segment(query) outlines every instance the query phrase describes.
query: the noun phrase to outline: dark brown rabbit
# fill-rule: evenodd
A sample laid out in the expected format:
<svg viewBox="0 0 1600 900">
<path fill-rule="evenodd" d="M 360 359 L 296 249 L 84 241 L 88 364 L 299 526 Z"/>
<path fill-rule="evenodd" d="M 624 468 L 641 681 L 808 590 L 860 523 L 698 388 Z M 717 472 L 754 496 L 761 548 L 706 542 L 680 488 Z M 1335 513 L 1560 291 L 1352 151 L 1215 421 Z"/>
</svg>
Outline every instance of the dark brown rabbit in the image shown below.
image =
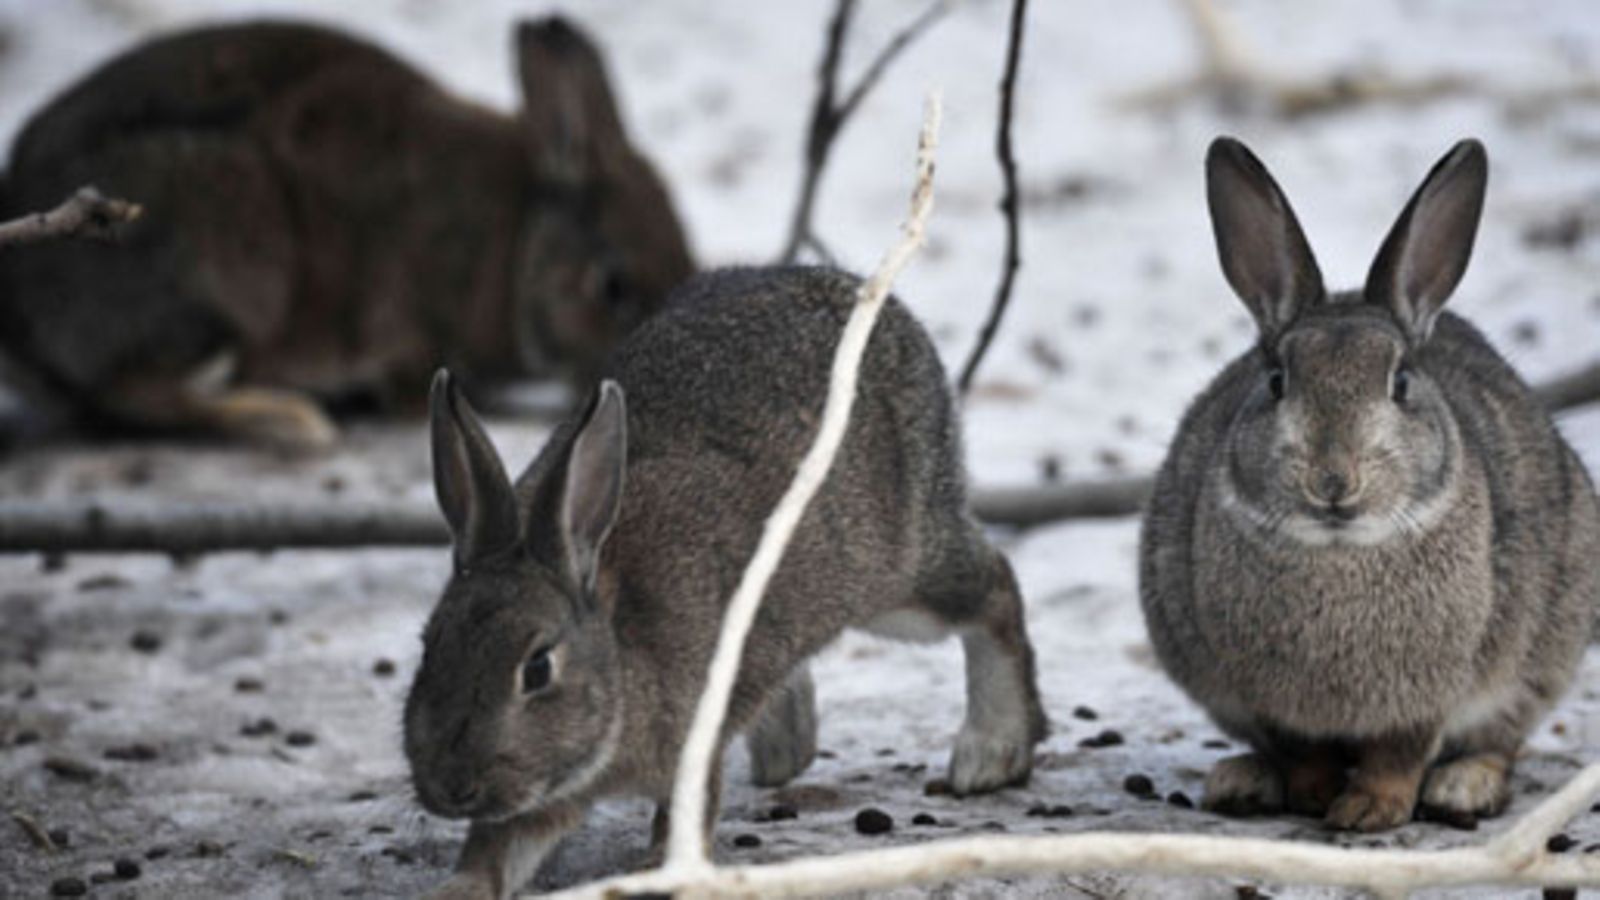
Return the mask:
<svg viewBox="0 0 1600 900">
<path fill-rule="evenodd" d="M 480 380 L 559 370 L 584 378 L 615 340 L 649 315 L 693 266 L 666 189 L 624 133 L 597 48 L 569 23 L 554 17 L 518 26 L 515 39 L 525 108 L 512 117 L 456 99 L 409 65 L 371 44 L 318 26 L 271 22 L 204 28 L 154 40 L 104 64 L 33 117 L 15 141 L 4 206 L 9 214 L 50 207 L 82 184 L 142 204 L 144 215 L 109 243 L 58 242 L 0 254 L 0 344 L 26 374 L 90 418 L 122 426 L 219 432 L 299 444 L 323 444 L 334 434 L 317 401 L 420 393 L 434 367 L 446 363 Z"/>
</svg>

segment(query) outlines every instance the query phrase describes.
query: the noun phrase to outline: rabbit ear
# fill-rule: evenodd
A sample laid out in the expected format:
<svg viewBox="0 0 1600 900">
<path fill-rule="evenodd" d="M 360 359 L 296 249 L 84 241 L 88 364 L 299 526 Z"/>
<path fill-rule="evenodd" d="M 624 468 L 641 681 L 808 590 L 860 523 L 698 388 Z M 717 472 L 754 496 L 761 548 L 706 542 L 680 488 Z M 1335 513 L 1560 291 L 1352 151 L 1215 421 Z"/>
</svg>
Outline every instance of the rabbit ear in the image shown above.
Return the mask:
<svg viewBox="0 0 1600 900">
<path fill-rule="evenodd" d="M 1325 295 L 1320 271 L 1293 211 L 1283 193 L 1257 157 L 1242 142 L 1222 136 L 1212 143 L 1206 161 L 1208 203 L 1221 264 L 1230 285 L 1255 318 L 1264 340 L 1270 346 L 1307 304 L 1320 302 Z"/>
<path fill-rule="evenodd" d="M 524 106 L 523 114 L 536 171 L 542 178 L 561 184 L 581 184 L 605 170 L 613 160 L 631 153 L 599 50 L 584 34 L 562 17 L 554 16 L 519 23 L 516 33 L 516 47 Z"/>
<path fill-rule="evenodd" d="M 600 551 L 618 515 L 624 486 L 627 445 L 626 408 L 623 390 L 614 380 L 602 381 L 591 413 L 574 440 L 568 457 L 559 516 L 563 541 L 573 576 L 586 593 L 593 590 Z"/>
<path fill-rule="evenodd" d="M 430 420 L 435 489 L 438 502 L 453 534 L 455 563 L 460 568 L 514 543 L 518 538 L 519 524 L 513 490 L 496 451 L 449 371 L 442 368 L 434 377 L 430 398 Z"/>
<path fill-rule="evenodd" d="M 1425 341 L 1442 306 L 1452 294 L 1467 268 L 1481 215 L 1487 183 L 1487 158 L 1482 144 L 1470 139 L 1457 143 L 1432 169 L 1398 218 L 1377 254 L 1365 284 L 1366 301 L 1389 307 L 1413 344 Z"/>
</svg>

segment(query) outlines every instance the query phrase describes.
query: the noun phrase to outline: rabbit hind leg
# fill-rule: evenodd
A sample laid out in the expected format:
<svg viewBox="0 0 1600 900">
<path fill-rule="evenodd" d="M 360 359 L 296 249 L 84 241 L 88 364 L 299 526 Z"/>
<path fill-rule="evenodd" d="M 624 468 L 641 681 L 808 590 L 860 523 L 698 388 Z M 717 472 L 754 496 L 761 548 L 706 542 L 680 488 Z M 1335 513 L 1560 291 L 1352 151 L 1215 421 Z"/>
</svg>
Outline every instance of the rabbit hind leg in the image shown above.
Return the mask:
<svg viewBox="0 0 1600 900">
<path fill-rule="evenodd" d="M 802 661 L 766 703 L 745 737 L 750 757 L 753 783 L 762 787 L 775 787 L 785 784 L 806 770 L 815 758 L 817 750 L 817 719 L 814 687 L 807 664 Z"/>
<path fill-rule="evenodd" d="M 339 431 L 310 396 L 294 391 L 254 386 L 216 386 L 194 378 L 181 380 L 157 374 L 119 379 L 97 401 L 102 411 L 118 420 L 143 428 L 168 431 L 196 432 L 299 450 L 325 449 L 336 441 Z"/>
<path fill-rule="evenodd" d="M 973 569 L 979 577 L 966 579 L 971 585 L 964 614 L 954 622 L 963 642 L 967 699 L 965 717 L 954 744 L 949 769 L 951 792 L 962 795 L 986 792 L 1025 782 L 1031 774 L 1034 746 L 1046 738 L 1049 729 L 1039 695 L 1033 650 L 1026 631 L 1023 604 L 1012 569 L 1004 556 L 987 545 L 979 543 Z M 933 607 L 948 616 L 952 609 L 939 603 Z"/>
</svg>

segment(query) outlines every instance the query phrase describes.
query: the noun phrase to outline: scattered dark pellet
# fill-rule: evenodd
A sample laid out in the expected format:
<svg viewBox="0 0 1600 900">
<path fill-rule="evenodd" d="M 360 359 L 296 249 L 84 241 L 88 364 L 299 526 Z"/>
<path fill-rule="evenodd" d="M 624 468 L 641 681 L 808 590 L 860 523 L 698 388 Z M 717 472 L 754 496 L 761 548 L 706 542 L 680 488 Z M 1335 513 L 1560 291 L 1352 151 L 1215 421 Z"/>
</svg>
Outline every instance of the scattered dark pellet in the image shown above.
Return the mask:
<svg viewBox="0 0 1600 900">
<path fill-rule="evenodd" d="M 876 755 L 879 757 L 887 757 L 896 755 L 896 751 L 892 748 L 881 748 L 876 751 Z"/>
<path fill-rule="evenodd" d="M 37 731 L 29 730 L 19 731 L 13 739 L 13 746 L 23 746 L 35 743 L 41 738 Z"/>
<path fill-rule="evenodd" d="M 324 840 L 332 836 L 332 832 L 324 829 L 320 829 L 310 833 L 307 837 L 307 841 L 317 841 Z"/>
<path fill-rule="evenodd" d="M 274 609 L 269 612 L 268 617 L 269 623 L 276 626 L 280 626 L 286 624 L 290 618 L 288 613 L 280 609 Z"/>
<path fill-rule="evenodd" d="M 162 859 L 166 857 L 170 854 L 169 848 L 162 846 L 155 846 L 146 851 L 145 855 L 145 859 L 149 861 L 154 861 Z"/>
<path fill-rule="evenodd" d="M 77 584 L 77 590 L 81 592 L 90 592 L 113 589 L 126 586 L 130 583 L 127 579 L 115 574 L 106 573 L 85 578 Z"/>
<path fill-rule="evenodd" d="M 1576 888 L 1566 887 L 1545 887 L 1542 892 L 1542 896 L 1543 900 L 1577 900 L 1578 893 Z"/>
<path fill-rule="evenodd" d="M 952 793 L 951 786 L 947 779 L 937 778 L 925 783 L 923 791 L 925 796 L 944 796 Z"/>
<path fill-rule="evenodd" d="M 395 674 L 396 667 L 393 661 L 386 658 L 380 658 L 374 664 L 372 670 L 373 674 L 379 677 L 389 677 Z"/>
<path fill-rule="evenodd" d="M 1208 739 L 1202 743 L 1202 747 L 1206 749 L 1221 750 L 1229 749 L 1231 745 L 1227 741 L 1219 739 Z"/>
<path fill-rule="evenodd" d="M 854 821 L 855 827 L 858 832 L 865 835 L 876 835 L 886 833 L 893 829 L 893 818 L 880 809 L 869 807 L 858 812 Z"/>
<path fill-rule="evenodd" d="M 388 834 L 393 833 L 394 829 L 390 826 L 381 824 L 369 826 L 368 833 L 379 834 Z"/>
<path fill-rule="evenodd" d="M 933 815 L 926 813 L 916 813 L 911 820 L 911 824 L 919 826 L 933 826 L 938 824 L 938 820 Z"/>
<path fill-rule="evenodd" d="M 1527 346 L 1537 345 L 1540 335 L 1540 328 L 1537 322 L 1529 320 L 1524 320 L 1513 326 L 1512 337 L 1515 342 Z"/>
<path fill-rule="evenodd" d="M 119 858 L 114 861 L 114 872 L 117 878 L 124 880 L 131 880 L 139 878 L 142 874 L 142 870 L 138 863 L 128 858 Z"/>
<path fill-rule="evenodd" d="M 106 749 L 103 754 L 106 759 L 123 762 L 149 762 L 158 759 L 159 753 L 155 747 L 144 743 L 134 743 L 132 744 L 116 746 Z"/>
<path fill-rule="evenodd" d="M 50 892 L 52 896 L 65 897 L 85 896 L 88 892 L 88 886 L 81 878 L 71 877 L 63 877 L 51 883 Z"/>
<path fill-rule="evenodd" d="M 1086 748 L 1102 748 L 1120 745 L 1124 743 L 1124 738 L 1118 731 L 1108 729 L 1101 732 L 1097 735 L 1079 741 L 1079 746 Z"/>
<path fill-rule="evenodd" d="M 163 639 L 158 633 L 141 629 L 135 631 L 130 640 L 130 645 L 132 649 L 140 653 L 153 654 L 159 651 L 163 644 Z"/>
<path fill-rule="evenodd" d="M 396 864 L 409 865 L 414 861 L 414 856 L 408 851 L 402 848 L 391 846 L 386 847 L 381 851 L 381 855 L 387 856 L 395 860 Z"/>
<path fill-rule="evenodd" d="M 64 828 L 56 828 L 48 831 L 48 836 L 53 844 L 61 848 L 66 848 L 71 846 L 71 836 L 69 831 Z"/>
<path fill-rule="evenodd" d="M 50 551 L 42 554 L 40 560 L 40 568 L 43 573 L 54 573 L 64 571 L 67 566 L 67 558 L 65 554 L 57 551 Z"/>
<path fill-rule="evenodd" d="M 1080 705 L 1074 708 L 1072 713 L 1075 718 L 1086 721 L 1093 721 L 1099 718 L 1097 712 L 1093 709 L 1089 707 Z"/>
<path fill-rule="evenodd" d="M 762 846 L 762 841 L 760 837 L 754 834 L 748 833 L 743 833 L 735 836 L 732 840 L 733 846 L 741 848 L 756 848 Z"/>
<path fill-rule="evenodd" d="M 1064 818 L 1072 816 L 1074 812 L 1073 808 L 1064 804 L 1051 805 L 1042 803 L 1031 806 L 1025 814 L 1031 817 L 1048 818 Z"/>
<path fill-rule="evenodd" d="M 99 771 L 91 765 L 71 757 L 59 756 L 50 756 L 43 761 L 43 766 L 54 775 L 69 781 L 86 782 L 98 777 Z"/>
<path fill-rule="evenodd" d="M 784 803 L 774 804 L 767 812 L 767 821 L 780 821 L 797 819 L 798 811 L 796 807 L 790 804 Z"/>
<path fill-rule="evenodd" d="M 1180 791 L 1173 791 L 1167 795 L 1166 802 L 1175 807 L 1186 809 L 1194 809 L 1194 803 L 1187 795 Z"/>
<path fill-rule="evenodd" d="M 348 798 L 348 802 L 368 802 L 376 799 L 378 795 L 374 791 L 368 790 L 360 790 L 351 794 Z"/>
<path fill-rule="evenodd" d="M 195 855 L 199 857 L 217 857 L 224 854 L 224 849 L 222 845 L 212 840 L 202 840 L 197 843 L 195 850 Z"/>
<path fill-rule="evenodd" d="M 248 723 L 241 727 L 240 734 L 247 737 L 262 737 L 275 733 L 278 728 L 277 723 L 271 718 L 264 717 Z"/>
<path fill-rule="evenodd" d="M 295 730 L 288 733 L 285 737 L 285 741 L 289 746 L 298 747 L 304 747 L 312 745 L 316 742 L 316 738 L 314 734 L 308 731 L 300 730 Z"/>
<path fill-rule="evenodd" d="M 1052 484 L 1060 480 L 1062 467 L 1060 458 L 1055 455 L 1047 455 L 1039 461 L 1041 479 Z"/>
<path fill-rule="evenodd" d="M 1142 798 L 1151 798 L 1156 796 L 1153 782 L 1148 776 L 1141 774 L 1133 774 L 1126 777 L 1123 782 L 1123 789 L 1129 794 Z"/>
<path fill-rule="evenodd" d="M 260 679 L 252 677 L 241 677 L 235 681 L 234 688 L 236 692 L 243 693 L 258 693 L 264 691 L 264 684 Z"/>
<path fill-rule="evenodd" d="M 816 754 L 819 759 L 831 760 L 836 758 L 838 756 L 833 751 L 825 749 L 819 749 Z"/>
<path fill-rule="evenodd" d="M 1549 838 L 1546 843 L 1546 848 L 1548 852 L 1558 854 L 1567 852 L 1577 845 L 1577 841 L 1565 833 L 1557 833 Z"/>
<path fill-rule="evenodd" d="M 17 692 L 18 699 L 25 701 L 32 700 L 37 696 L 38 692 L 37 684 L 30 682 Z"/>
<path fill-rule="evenodd" d="M 892 771 L 903 774 L 915 775 L 926 771 L 928 765 L 921 763 L 915 763 L 901 762 L 895 764 L 891 767 Z"/>
<path fill-rule="evenodd" d="M 332 494 L 336 494 L 340 493 L 345 489 L 346 485 L 344 478 L 338 475 L 328 475 L 322 482 L 322 487 L 325 492 Z"/>
</svg>

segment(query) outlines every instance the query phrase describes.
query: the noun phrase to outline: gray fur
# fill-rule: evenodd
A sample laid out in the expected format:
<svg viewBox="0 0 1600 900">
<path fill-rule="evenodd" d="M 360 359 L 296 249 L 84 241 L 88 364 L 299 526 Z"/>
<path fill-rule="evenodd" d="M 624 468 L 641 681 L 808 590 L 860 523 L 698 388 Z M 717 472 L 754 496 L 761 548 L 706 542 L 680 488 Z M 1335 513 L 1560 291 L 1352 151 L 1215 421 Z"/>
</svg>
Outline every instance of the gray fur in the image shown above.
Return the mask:
<svg viewBox="0 0 1600 900">
<path fill-rule="evenodd" d="M 1207 804 L 1222 809 L 1249 807 L 1270 796 L 1296 809 L 1321 806 L 1336 826 L 1375 830 L 1410 818 L 1417 794 L 1456 813 L 1493 814 L 1505 805 L 1504 772 L 1525 737 L 1571 681 L 1600 599 L 1600 514 L 1587 473 L 1521 379 L 1469 323 L 1439 309 L 1464 271 L 1481 207 L 1486 168 L 1481 147 L 1464 141 L 1431 172 L 1384 245 L 1363 292 L 1328 296 L 1318 289 L 1287 298 L 1293 313 L 1226 369 L 1188 409 L 1158 477 L 1141 542 L 1141 595 L 1149 633 L 1166 672 L 1229 733 L 1252 744 L 1261 760 L 1231 762 L 1213 778 Z M 1220 138 L 1207 163 L 1213 197 L 1239 188 L 1282 197 L 1263 168 L 1235 165 L 1244 146 Z M 1226 268 L 1316 271 L 1314 259 L 1229 258 L 1230 228 L 1298 229 L 1284 200 L 1281 213 L 1215 222 Z M 1267 382 L 1273 366 L 1284 371 L 1284 398 L 1274 401 Z M 1404 401 L 1394 400 L 1397 365 L 1410 371 Z M 1333 802 L 1306 802 L 1333 784 Z"/>
<path fill-rule="evenodd" d="M 601 550 L 592 594 L 579 589 L 558 519 L 573 441 L 590 427 L 587 416 L 563 425 L 515 486 L 524 534 L 515 549 L 456 570 L 426 630 L 424 659 L 407 703 L 406 748 L 419 798 L 433 812 L 475 819 L 458 879 L 488 893 L 512 889 L 491 873 L 505 870 L 505 833 L 542 834 L 567 828 L 599 796 L 622 793 L 654 797 L 665 810 L 681 746 L 702 688 L 724 608 L 773 509 L 817 429 L 833 351 L 859 283 L 854 277 L 821 268 L 731 270 L 700 277 L 675 294 L 668 308 L 625 342 L 606 370 L 627 398 L 625 486 L 619 516 Z M 952 761 L 951 781 L 959 791 L 987 791 L 1028 776 L 1032 747 L 1046 732 L 1012 570 L 967 512 L 957 424 L 943 370 L 924 331 L 898 301 L 890 300 L 868 344 L 853 418 L 834 467 L 806 514 L 773 580 L 746 648 L 726 727 L 729 736 L 762 721 L 754 748 L 758 779 L 797 774 L 813 755 L 815 724 L 803 662 L 845 629 L 913 611 L 966 638 L 970 712 Z M 546 697 L 522 698 L 513 693 L 515 674 L 531 649 L 554 642 L 562 658 L 559 683 Z M 615 750 L 596 772 L 585 769 L 607 747 Z M 468 803 L 450 802 L 453 793 L 476 796 Z"/>
<path fill-rule="evenodd" d="M 203 28 L 157 38 L 110 60 L 34 114 L 14 142 L 3 217 L 53 206 L 83 183 L 142 205 L 143 215 L 108 242 L 60 241 L 0 255 L 0 345 L 40 385 L 90 419 L 116 426 L 267 434 L 294 442 L 299 420 L 318 416 L 312 399 L 384 401 L 415 396 L 441 363 L 482 381 L 562 369 L 586 381 L 619 337 L 649 315 L 693 268 L 666 189 L 623 131 L 598 48 L 564 19 L 521 23 L 515 37 L 524 106 L 511 117 L 454 98 L 407 63 L 364 41 L 316 25 L 262 22 Z"/>
</svg>

